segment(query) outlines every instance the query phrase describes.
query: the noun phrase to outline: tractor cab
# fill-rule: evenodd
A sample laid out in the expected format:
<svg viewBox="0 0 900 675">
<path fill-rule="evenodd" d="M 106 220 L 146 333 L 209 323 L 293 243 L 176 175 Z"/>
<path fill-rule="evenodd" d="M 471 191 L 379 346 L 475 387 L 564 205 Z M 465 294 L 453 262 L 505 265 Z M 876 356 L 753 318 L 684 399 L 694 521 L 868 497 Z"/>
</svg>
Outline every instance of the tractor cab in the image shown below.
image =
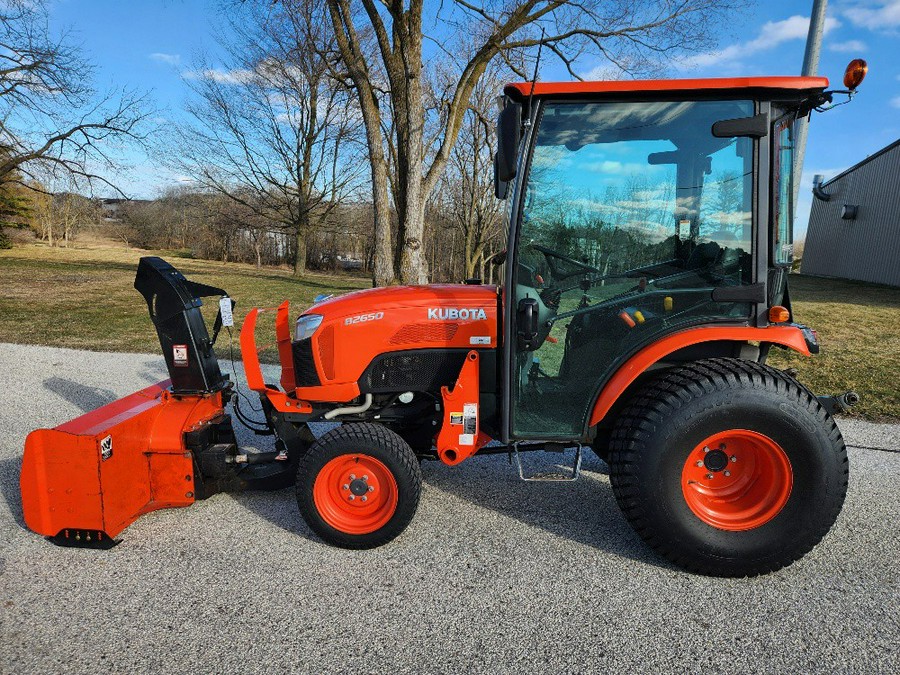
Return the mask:
<svg viewBox="0 0 900 675">
<path fill-rule="evenodd" d="M 785 281 L 792 261 L 793 159 L 796 122 L 820 102 L 828 81 L 823 78 L 775 77 L 670 81 L 514 84 L 507 87 L 498 125 L 499 138 L 495 182 L 498 197 L 507 199 L 510 243 L 506 280 L 513 301 L 507 308 L 507 325 L 514 327 L 507 347 L 509 435 L 513 438 L 569 439 L 585 435 L 593 420 L 593 406 L 604 385 L 629 358 L 665 336 L 694 327 L 768 327 L 770 307 L 790 307 Z M 704 346 L 704 356 L 736 356 L 753 349 L 745 344 L 714 341 Z M 696 358 L 689 348 L 668 355 L 668 363 Z"/>
</svg>

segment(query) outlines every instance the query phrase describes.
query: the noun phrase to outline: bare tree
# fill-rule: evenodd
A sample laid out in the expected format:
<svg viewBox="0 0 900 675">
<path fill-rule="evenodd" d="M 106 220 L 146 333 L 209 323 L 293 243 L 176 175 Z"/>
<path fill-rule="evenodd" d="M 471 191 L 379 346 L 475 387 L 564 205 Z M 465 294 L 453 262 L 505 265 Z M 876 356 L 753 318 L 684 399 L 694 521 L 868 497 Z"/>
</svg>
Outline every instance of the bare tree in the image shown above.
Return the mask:
<svg viewBox="0 0 900 675">
<path fill-rule="evenodd" d="M 362 147 L 353 139 L 359 120 L 352 94 L 330 74 L 332 67 L 328 63 L 334 52 L 325 10 L 314 0 L 299 0 L 290 7 L 268 4 L 225 3 L 232 14 L 225 69 L 203 64 L 192 73 L 191 85 L 199 99 L 188 107 L 195 123 L 182 128 L 178 136 L 179 166 L 205 188 L 217 191 L 295 238 L 294 269 L 299 276 L 305 270 L 307 238 L 313 228 L 327 221 L 334 209 L 359 183 L 361 161 L 355 156 Z"/>
<path fill-rule="evenodd" d="M 726 15 L 740 0 L 653 0 L 642 3 L 623 0 L 453 0 L 429 6 L 428 33 L 423 29 L 424 0 L 326 0 L 342 59 L 356 90 L 366 131 L 373 190 L 376 236 L 375 281 L 380 284 L 390 283 L 398 275 L 403 282 L 422 283 L 428 278 L 423 242 L 425 205 L 447 165 L 461 129 L 472 92 L 491 61 L 499 57 L 513 64 L 509 54 L 539 44 L 541 28 L 545 30 L 543 42 L 549 52 L 562 61 L 574 77 L 577 58 L 590 53 L 627 72 L 644 72 L 665 54 L 708 45 L 710 22 Z M 427 134 L 425 100 L 435 61 L 455 65 L 455 78 L 436 91 L 441 101 L 433 134 Z M 393 197 L 398 223 L 399 255 L 395 255 L 392 239 L 387 147 L 392 147 L 396 156 Z M 372 52 L 367 49 L 366 39 L 371 33 L 378 47 Z M 385 138 L 384 128 L 392 129 L 392 139 Z"/>
<path fill-rule="evenodd" d="M 470 98 L 470 105 L 464 116 L 459 141 L 454 145 L 439 191 L 443 193 L 439 199 L 452 224 L 462 232 L 464 271 L 465 278 L 484 277 L 484 263 L 488 247 L 499 238 L 503 203 L 495 199 L 492 176 L 493 156 L 496 149 L 496 139 L 494 131 L 497 91 L 501 85 L 500 70 L 495 61 L 490 71 L 476 86 Z"/>
<path fill-rule="evenodd" d="M 30 186 L 39 173 L 45 183 L 60 179 L 75 180 L 81 185 L 89 187 L 96 182 L 114 187 L 100 172 L 117 166 L 113 148 L 124 141 L 143 141 L 148 117 L 144 99 L 131 92 L 101 94 L 91 86 L 93 68 L 83 57 L 78 47 L 71 45 L 67 35 L 54 36 L 51 32 L 45 0 L 5 0 L 0 6 L 0 185 L 11 181 Z"/>
</svg>

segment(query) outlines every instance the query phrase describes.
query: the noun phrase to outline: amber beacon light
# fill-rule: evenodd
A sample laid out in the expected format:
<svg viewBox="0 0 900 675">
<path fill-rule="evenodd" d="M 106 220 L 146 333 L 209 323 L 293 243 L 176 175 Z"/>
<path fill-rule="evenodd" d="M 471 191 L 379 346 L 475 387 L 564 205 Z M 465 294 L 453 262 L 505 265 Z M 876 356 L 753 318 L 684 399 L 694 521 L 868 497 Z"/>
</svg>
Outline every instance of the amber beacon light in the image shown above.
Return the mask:
<svg viewBox="0 0 900 675">
<path fill-rule="evenodd" d="M 851 91 L 855 91 L 863 81 L 867 74 L 868 70 L 867 62 L 863 59 L 858 58 L 851 61 L 845 70 L 843 81 L 844 86 Z"/>
</svg>

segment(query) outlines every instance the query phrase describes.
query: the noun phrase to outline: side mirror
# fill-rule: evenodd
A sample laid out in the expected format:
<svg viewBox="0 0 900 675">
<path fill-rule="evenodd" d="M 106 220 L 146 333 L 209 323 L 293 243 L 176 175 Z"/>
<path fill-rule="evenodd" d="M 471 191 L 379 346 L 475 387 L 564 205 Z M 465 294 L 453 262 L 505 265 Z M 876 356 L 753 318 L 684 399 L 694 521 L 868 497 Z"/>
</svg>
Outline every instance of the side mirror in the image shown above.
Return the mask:
<svg viewBox="0 0 900 675">
<path fill-rule="evenodd" d="M 509 182 L 499 180 L 498 163 L 498 159 L 499 153 L 495 153 L 494 158 L 494 193 L 496 198 L 500 200 L 504 200 L 508 197 Z"/>
<path fill-rule="evenodd" d="M 517 307 L 517 317 L 516 321 L 517 327 L 518 348 L 521 350 L 532 350 L 536 348 L 535 342 L 537 338 L 539 330 L 539 304 L 536 298 L 527 297 L 520 300 Z"/>
<path fill-rule="evenodd" d="M 497 127 L 497 152 L 495 158 L 495 183 L 509 183 L 516 175 L 516 155 L 520 140 L 521 120 L 521 104 L 508 102 L 498 116 Z"/>
</svg>

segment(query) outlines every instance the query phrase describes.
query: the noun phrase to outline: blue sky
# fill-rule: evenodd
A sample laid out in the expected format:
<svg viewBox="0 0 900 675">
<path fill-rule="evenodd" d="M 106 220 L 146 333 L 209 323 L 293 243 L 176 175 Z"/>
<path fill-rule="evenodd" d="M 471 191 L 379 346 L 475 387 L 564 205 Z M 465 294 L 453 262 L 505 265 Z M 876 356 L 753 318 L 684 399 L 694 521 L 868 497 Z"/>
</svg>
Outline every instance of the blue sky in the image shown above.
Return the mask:
<svg viewBox="0 0 900 675">
<path fill-rule="evenodd" d="M 98 70 L 98 84 L 103 88 L 113 86 L 150 90 L 163 122 L 178 120 L 189 91 L 183 77 L 189 76 L 192 60 L 201 52 L 217 53 L 216 31 L 221 29 L 215 0 L 56 0 L 52 6 L 54 27 L 70 29 Z M 827 32 L 818 71 L 838 87 L 847 61 L 859 55 L 869 61 L 870 72 L 854 102 L 824 114 L 813 114 L 797 220 L 798 229 L 804 230 L 809 211 L 812 174 L 821 173 L 830 177 L 900 137 L 900 0 L 831 0 L 828 7 Z M 721 30 L 716 51 L 696 55 L 671 69 L 672 77 L 799 74 L 812 1 L 766 0 L 752 3 L 742 15 Z M 178 178 L 159 170 L 147 158 L 134 157 L 136 168 L 123 187 L 130 196 L 151 197 Z M 542 78 L 568 79 L 549 63 Z M 586 61 L 580 65 L 585 75 L 600 64 Z"/>
</svg>

